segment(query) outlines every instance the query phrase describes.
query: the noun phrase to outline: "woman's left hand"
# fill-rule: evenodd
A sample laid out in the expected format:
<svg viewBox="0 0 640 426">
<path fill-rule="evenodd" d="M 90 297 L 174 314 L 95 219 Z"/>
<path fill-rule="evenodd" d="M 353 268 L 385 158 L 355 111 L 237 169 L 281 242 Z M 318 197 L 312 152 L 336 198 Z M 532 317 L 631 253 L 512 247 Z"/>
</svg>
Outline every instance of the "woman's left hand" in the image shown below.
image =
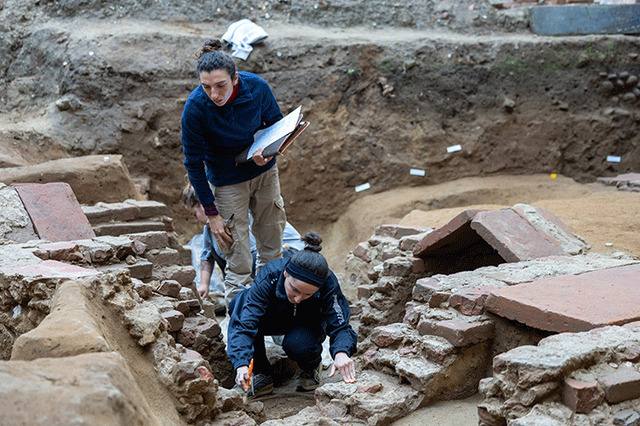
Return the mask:
<svg viewBox="0 0 640 426">
<path fill-rule="evenodd" d="M 255 163 L 259 166 L 263 166 L 267 164 L 274 157 L 268 157 L 266 158 L 262 156 L 263 150 L 264 149 L 259 149 L 253 154 L 252 158 Z"/>
<path fill-rule="evenodd" d="M 329 377 L 333 377 L 336 371 L 339 370 L 344 382 L 349 383 L 354 383 L 356 380 L 356 375 L 355 364 L 351 358 L 344 352 L 338 352 L 335 356 L 334 362 L 332 365 Z"/>
</svg>

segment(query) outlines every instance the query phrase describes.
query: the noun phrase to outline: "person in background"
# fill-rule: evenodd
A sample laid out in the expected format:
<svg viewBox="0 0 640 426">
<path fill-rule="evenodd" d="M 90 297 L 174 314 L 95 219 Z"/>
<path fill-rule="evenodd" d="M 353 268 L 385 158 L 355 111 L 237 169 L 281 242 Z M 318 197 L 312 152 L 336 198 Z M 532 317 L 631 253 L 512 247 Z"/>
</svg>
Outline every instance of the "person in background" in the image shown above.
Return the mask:
<svg viewBox="0 0 640 426">
<path fill-rule="evenodd" d="M 198 53 L 196 69 L 200 84 L 190 95 L 185 104 L 181 120 L 182 142 L 185 170 L 206 215 L 213 240 L 225 257 L 225 290 L 227 299 L 250 285 L 253 263 L 250 245 L 249 211 L 254 219 L 250 231 L 254 235 L 257 255 L 256 271 L 268 262 L 282 257 L 282 237 L 286 219 L 275 157 L 263 158 L 261 149 L 255 152 L 251 162 L 236 164 L 235 157 L 253 143 L 253 136 L 257 130 L 267 127 L 284 117 L 267 82 L 255 74 L 237 71 L 232 57 L 222 51 L 222 44 L 218 39 L 205 42 Z"/>
<path fill-rule="evenodd" d="M 333 376 L 337 369 L 346 383 L 353 383 L 356 379 L 355 365 L 351 357 L 356 349 L 357 335 L 349 323 L 350 308 L 340 288 L 337 278 L 329 268 L 325 258 L 320 253 L 322 239 L 316 232 L 308 232 L 302 238 L 306 247 L 291 257 L 274 260 L 263 267 L 258 273 L 252 286 L 236 295 L 229 304 L 230 318 L 228 329 L 227 352 L 236 372 L 236 386 L 252 396 L 266 395 L 273 391 L 273 368 L 267 359 L 264 340 L 265 336 L 284 335 L 282 347 L 287 356 L 298 364 L 300 368 L 296 390 L 300 392 L 315 390 L 320 384 L 322 344 L 328 334 L 330 341 L 329 351 L 334 361 L 329 376 Z M 254 362 L 253 386 L 249 388 L 249 366 L 252 358 Z"/>
<path fill-rule="evenodd" d="M 191 184 L 187 183 L 182 192 L 181 200 L 184 206 L 187 210 L 199 223 L 203 224 L 203 242 L 199 265 L 194 265 L 194 268 L 199 268 L 200 274 L 200 280 L 198 284 L 198 291 L 201 297 L 207 297 L 211 289 L 212 277 L 214 266 L 214 261 L 220 268 L 224 279 L 226 264 L 226 257 L 220 249 L 212 235 L 204 209 L 200 203 Z M 290 257 L 298 251 L 303 249 L 304 245 L 298 232 L 289 222 L 286 222 L 282 242 L 283 257 Z M 255 239 L 250 233 L 250 247 L 252 254 L 253 263 L 252 272 L 252 279 L 255 275 L 256 263 L 257 257 Z M 252 218 L 249 214 L 249 221 L 252 222 Z"/>
</svg>

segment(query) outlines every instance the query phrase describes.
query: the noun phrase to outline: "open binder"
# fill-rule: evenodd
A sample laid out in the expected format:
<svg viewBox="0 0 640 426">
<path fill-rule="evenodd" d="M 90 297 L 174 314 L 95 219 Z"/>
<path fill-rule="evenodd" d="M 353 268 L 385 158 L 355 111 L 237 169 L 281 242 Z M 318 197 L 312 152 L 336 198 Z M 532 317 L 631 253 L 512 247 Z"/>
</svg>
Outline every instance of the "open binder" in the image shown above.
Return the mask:
<svg viewBox="0 0 640 426">
<path fill-rule="evenodd" d="M 301 113 L 301 105 L 284 118 L 267 128 L 257 131 L 254 136 L 254 143 L 238 155 L 235 159 L 236 164 L 252 161 L 252 156 L 255 151 L 264 147 L 263 156 L 265 158 L 281 154 L 306 130 L 310 123 L 302 120 L 303 116 Z"/>
</svg>

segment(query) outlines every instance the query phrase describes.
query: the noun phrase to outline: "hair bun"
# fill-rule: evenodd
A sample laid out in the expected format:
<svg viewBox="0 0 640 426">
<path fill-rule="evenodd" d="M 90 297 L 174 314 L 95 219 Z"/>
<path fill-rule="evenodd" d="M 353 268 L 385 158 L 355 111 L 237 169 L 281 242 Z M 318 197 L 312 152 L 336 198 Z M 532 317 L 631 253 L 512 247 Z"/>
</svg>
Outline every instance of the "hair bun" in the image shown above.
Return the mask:
<svg viewBox="0 0 640 426">
<path fill-rule="evenodd" d="M 319 234 L 313 231 L 308 231 L 310 232 L 305 233 L 301 239 L 305 244 L 305 250 L 309 250 L 315 252 L 320 252 L 322 249 L 321 244 L 323 240 L 322 239 Z"/>
<path fill-rule="evenodd" d="M 219 40 L 213 40 L 213 39 L 205 42 L 196 54 L 196 58 L 198 59 L 202 57 L 205 53 L 216 51 L 221 51 L 223 47 L 222 42 Z"/>
</svg>

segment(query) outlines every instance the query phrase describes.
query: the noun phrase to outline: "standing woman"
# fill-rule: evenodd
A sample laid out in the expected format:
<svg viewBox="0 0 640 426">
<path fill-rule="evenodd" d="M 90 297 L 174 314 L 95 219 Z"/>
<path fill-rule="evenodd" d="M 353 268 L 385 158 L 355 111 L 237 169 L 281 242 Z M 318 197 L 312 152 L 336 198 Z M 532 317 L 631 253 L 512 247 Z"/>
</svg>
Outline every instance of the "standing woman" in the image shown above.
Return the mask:
<svg viewBox="0 0 640 426">
<path fill-rule="evenodd" d="M 248 213 L 250 209 L 254 219 L 252 229 L 257 248 L 257 270 L 267 263 L 282 256 L 282 235 L 286 220 L 275 157 L 263 158 L 261 149 L 253 155 L 253 161 L 236 165 L 235 157 L 253 143 L 253 136 L 256 131 L 280 120 L 283 116 L 269 85 L 259 76 L 246 72 L 238 72 L 231 56 L 221 51 L 222 45 L 219 40 L 210 40 L 203 44 L 197 55 L 197 72 L 200 84 L 190 95 L 185 104 L 181 122 L 183 151 L 185 156 L 184 164 L 190 181 L 204 209 L 214 238 L 227 258 L 225 273 L 225 291 L 227 301 L 243 289 L 251 285 L 252 257 L 250 250 L 249 225 Z"/>
<path fill-rule="evenodd" d="M 330 353 L 334 360 L 330 377 L 338 370 L 346 383 L 353 383 L 356 379 L 355 365 L 351 357 L 356 350 L 357 336 L 349 323 L 350 310 L 336 277 L 330 270 L 324 257 L 320 254 L 322 238 L 314 232 L 307 232 L 301 239 L 307 246 L 292 257 L 275 260 L 264 266 L 249 289 L 243 291 L 233 298 L 229 307 L 231 314 L 228 330 L 228 340 L 227 351 L 236 372 L 236 384 L 252 396 L 268 394 L 273 390 L 272 367 L 266 356 L 264 337 L 270 335 L 284 335 L 282 347 L 288 357 L 297 363 L 301 370 L 298 378 L 297 391 L 311 391 L 320 385 L 322 344 L 328 334 L 330 341 Z M 249 367 L 252 358 L 254 363 L 253 387 L 248 389 Z"/>
</svg>

